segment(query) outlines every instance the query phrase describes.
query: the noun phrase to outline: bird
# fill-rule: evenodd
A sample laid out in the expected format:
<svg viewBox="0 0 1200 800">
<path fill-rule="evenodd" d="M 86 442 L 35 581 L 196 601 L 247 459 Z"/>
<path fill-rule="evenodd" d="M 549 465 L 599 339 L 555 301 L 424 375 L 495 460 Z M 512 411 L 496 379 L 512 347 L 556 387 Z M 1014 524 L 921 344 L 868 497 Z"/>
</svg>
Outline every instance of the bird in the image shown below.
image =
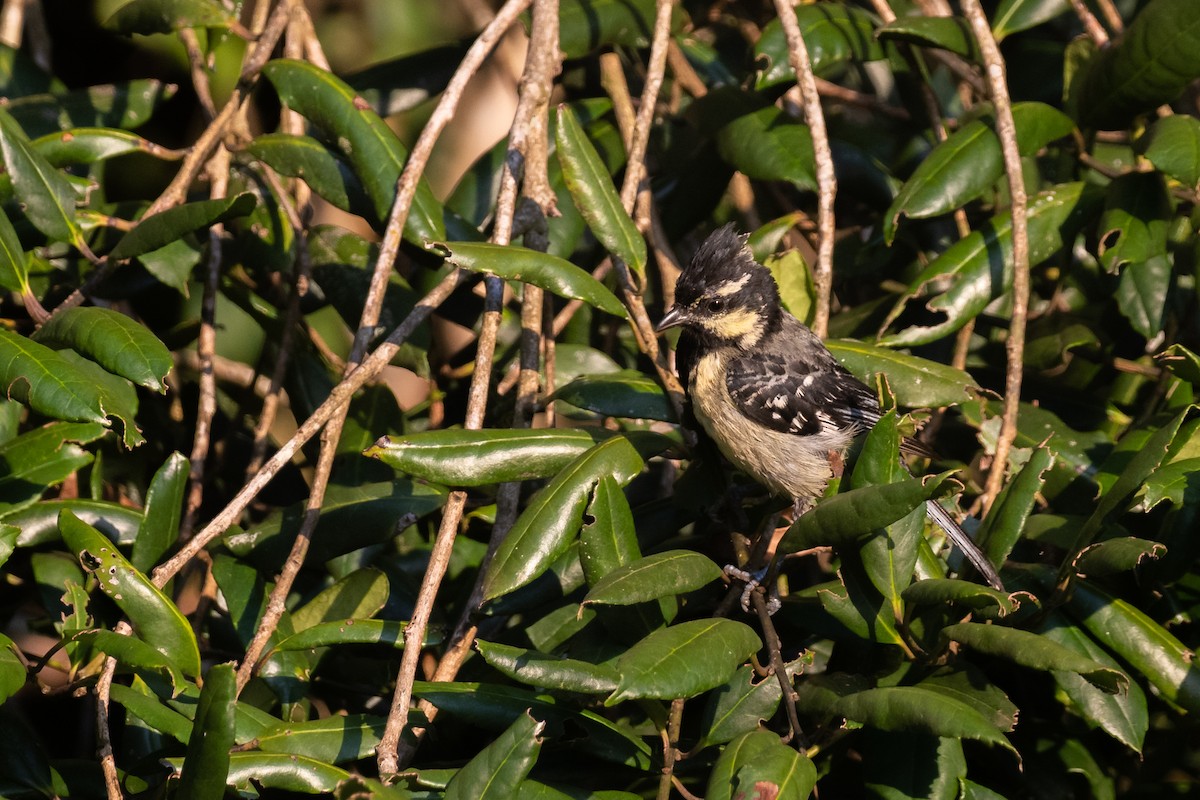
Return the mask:
<svg viewBox="0 0 1200 800">
<path fill-rule="evenodd" d="M 655 328 L 660 333 L 676 326 L 683 328 L 676 347 L 676 366 L 691 415 L 730 463 L 773 493 L 794 501 L 798 512 L 822 494 L 833 473 L 833 459 L 839 459 L 856 438 L 871 429 L 882 417 L 879 401 L 871 390 L 841 365 L 815 333 L 783 308 L 776 282 L 768 269 L 755 261 L 745 238 L 730 224 L 712 232 L 677 279 L 674 303 Z M 938 502 L 929 499 L 926 511 L 993 588 L 1005 590 L 997 571 L 977 545 Z"/>
</svg>

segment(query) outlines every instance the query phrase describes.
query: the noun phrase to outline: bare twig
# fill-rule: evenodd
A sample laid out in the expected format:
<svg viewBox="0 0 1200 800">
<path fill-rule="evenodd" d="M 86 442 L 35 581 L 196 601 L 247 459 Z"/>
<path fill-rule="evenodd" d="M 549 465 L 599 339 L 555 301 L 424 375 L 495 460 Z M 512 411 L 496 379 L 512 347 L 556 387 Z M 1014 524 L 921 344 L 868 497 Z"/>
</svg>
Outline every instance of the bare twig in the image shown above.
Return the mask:
<svg viewBox="0 0 1200 800">
<path fill-rule="evenodd" d="M 1028 230 L 1027 225 L 1027 199 L 1007 85 L 1005 65 L 979 0 L 962 0 L 962 8 L 970 23 L 982 54 L 993 101 L 1011 197 L 1013 277 L 1013 306 L 1009 333 L 1006 345 L 1007 361 L 1003 418 L 996 448 L 995 459 L 988 477 L 983 497 L 985 508 L 989 507 L 999 492 L 1005 477 L 1009 453 L 1017 432 L 1017 422 L 1023 373 L 1025 337 L 1030 291 Z"/>
<path fill-rule="evenodd" d="M 1086 34 L 1099 48 L 1108 44 L 1109 37 L 1107 32 L 1098 20 L 1087 7 L 1084 0 L 1070 0 L 1073 9 L 1080 20 Z"/>
<path fill-rule="evenodd" d="M 20 49 L 24 24 L 27 0 L 4 0 L 3 6 L 0 10 L 0 43 L 16 50 Z"/>
<path fill-rule="evenodd" d="M 818 256 L 814 274 L 816 305 L 812 328 L 818 336 L 824 337 L 827 333 L 832 295 L 833 257 L 836 229 L 834 206 L 837 187 L 829 139 L 807 48 L 801 35 L 791 0 L 774 0 L 774 4 L 788 43 L 789 59 L 802 92 L 806 119 L 812 134 L 818 186 L 818 221 L 819 233 Z"/>
<path fill-rule="evenodd" d="M 803 751 L 807 746 L 803 732 L 800 726 L 796 704 L 798 696 L 792 684 L 782 657 L 782 644 L 774 626 L 761 586 L 750 593 L 751 600 L 763 631 L 772 669 L 780 685 L 785 709 L 791 731 L 784 741 L 795 741 L 797 749 Z"/>
<path fill-rule="evenodd" d="M 212 96 L 209 79 L 209 69 L 195 29 L 184 27 L 178 31 L 188 59 L 193 86 L 198 100 L 208 122 L 212 121 L 216 116 L 217 112 Z"/>
<path fill-rule="evenodd" d="M 1112 0 L 1096 0 L 1097 5 L 1105 19 L 1109 27 L 1116 35 L 1120 35 L 1124 30 L 1124 23 Z"/>
<path fill-rule="evenodd" d="M 96 685 L 96 714 L 98 746 L 96 755 L 100 761 L 108 800 L 122 800 L 123 796 L 113 750 L 109 720 L 110 693 L 117 665 L 117 659 L 110 656 L 105 659 L 103 668 Z M 132 632 L 131 626 L 123 620 L 114 627 L 113 632 L 126 637 Z"/>
<path fill-rule="evenodd" d="M 668 800 L 672 786 L 676 779 L 674 772 L 675 764 L 679 756 L 676 744 L 679 738 L 685 702 L 683 698 L 676 698 L 672 702 L 666 726 L 661 732 L 663 741 L 663 762 L 657 796 L 658 800 Z"/>
</svg>

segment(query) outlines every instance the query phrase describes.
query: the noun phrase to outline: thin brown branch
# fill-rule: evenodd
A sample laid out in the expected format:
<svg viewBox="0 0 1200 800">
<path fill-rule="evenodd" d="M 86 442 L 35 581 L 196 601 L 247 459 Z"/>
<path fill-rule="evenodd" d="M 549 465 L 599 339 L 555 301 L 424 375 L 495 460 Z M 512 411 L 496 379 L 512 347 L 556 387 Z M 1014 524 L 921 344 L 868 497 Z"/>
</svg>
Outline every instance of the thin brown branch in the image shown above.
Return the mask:
<svg viewBox="0 0 1200 800">
<path fill-rule="evenodd" d="M 657 800 L 669 800 L 671 789 L 676 780 L 674 770 L 679 754 L 676 746 L 680 733 L 683 711 L 685 703 L 684 698 L 676 698 L 672 702 L 665 728 L 661 731 L 663 742 L 663 765 L 661 772 L 657 796 Z"/>
<path fill-rule="evenodd" d="M 19 50 L 21 46 L 27 0 L 4 0 L 3 6 L 0 10 L 0 44 L 6 45 L 14 50 Z"/>
<path fill-rule="evenodd" d="M 98 757 L 100 761 L 108 800 L 121 800 L 123 796 L 117 771 L 111 737 L 109 718 L 110 691 L 118 660 L 109 656 L 105 661 L 103 670 L 96 688 L 96 716 L 98 747 Z"/>
<path fill-rule="evenodd" d="M 178 31 L 188 59 L 192 83 L 198 100 L 208 122 L 216 118 L 217 112 L 211 91 L 209 79 L 209 68 L 195 29 L 184 27 Z"/>
<path fill-rule="evenodd" d="M 799 722 L 796 704 L 798 697 L 782 657 L 782 644 L 773 623 L 761 586 L 750 593 L 751 600 L 763 631 L 765 643 L 768 651 L 771 667 L 781 688 L 783 701 L 791 732 L 785 741 L 794 741 L 797 748 L 802 751 L 808 746 Z"/>
<path fill-rule="evenodd" d="M 1112 0 L 1096 0 L 1096 4 L 1108 25 L 1115 35 L 1120 35 L 1124 30 L 1124 23 L 1120 14 Z"/>
<path fill-rule="evenodd" d="M 994 458 L 982 498 L 987 509 L 998 494 L 1004 481 L 1009 453 L 1015 440 L 1022 382 L 1026 327 L 1030 294 L 1030 274 L 1027 211 L 1027 199 L 1006 77 L 1005 65 L 985 14 L 978 0 L 962 0 L 962 8 L 970 23 L 982 55 L 997 119 L 997 132 L 1001 143 L 1011 198 L 1013 278 L 1013 307 L 1006 348 L 1007 360 L 1003 417 Z"/>
<path fill-rule="evenodd" d="M 1098 48 L 1108 44 L 1109 37 L 1107 32 L 1096 17 L 1087 7 L 1084 0 L 1070 0 L 1071 5 L 1082 25 L 1086 34 Z"/>
<path fill-rule="evenodd" d="M 789 61 L 795 73 L 802 94 L 806 119 L 812 134 L 818 186 L 818 223 L 819 233 L 818 256 L 814 272 L 816 303 L 812 328 L 818 336 L 824 337 L 827 333 L 832 295 L 833 257 L 836 229 L 834 208 L 837 186 L 828 134 L 807 48 L 801 35 L 791 0 L 774 0 L 774 4 L 788 43 Z"/>
</svg>

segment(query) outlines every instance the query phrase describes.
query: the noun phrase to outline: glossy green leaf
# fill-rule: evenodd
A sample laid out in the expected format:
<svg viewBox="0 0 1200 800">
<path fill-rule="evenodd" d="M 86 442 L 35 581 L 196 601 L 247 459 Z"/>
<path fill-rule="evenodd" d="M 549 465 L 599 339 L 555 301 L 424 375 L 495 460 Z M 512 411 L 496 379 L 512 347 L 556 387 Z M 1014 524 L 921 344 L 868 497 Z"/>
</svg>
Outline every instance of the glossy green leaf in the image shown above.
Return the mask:
<svg viewBox="0 0 1200 800">
<path fill-rule="evenodd" d="M 59 135 L 65 130 L 86 127 L 134 129 L 145 123 L 160 105 L 175 96 L 178 86 L 152 79 L 138 79 L 119 83 L 96 85 L 73 91 L 50 94 L 38 94 L 12 99 L 7 109 L 30 136 Z"/>
<path fill-rule="evenodd" d="M 1003 564 L 1020 538 L 1027 520 L 1035 505 L 1037 497 L 1045 482 L 1045 474 L 1054 464 L 1055 456 L 1049 447 L 1039 446 L 1033 448 L 1029 459 L 1018 474 L 1005 485 L 992 508 L 982 522 L 976 536 L 976 541 L 993 564 Z"/>
<path fill-rule="evenodd" d="M 21 528 L 11 524 L 5 523 L 0 523 L 0 567 L 1 569 L 15 550 L 18 536 L 22 533 Z"/>
<path fill-rule="evenodd" d="M 138 569 L 144 572 L 152 568 L 177 539 L 183 509 L 184 495 L 190 475 L 190 461 L 180 453 L 173 452 L 155 474 L 147 492 L 144 515 L 131 552 L 130 562 Z"/>
<path fill-rule="evenodd" d="M 577 429 L 529 429 L 441 430 L 424 432 L 402 437 L 383 437 L 363 453 L 367 456 L 377 458 L 399 471 L 426 480 L 450 486 L 477 486 L 550 477 L 599 442 L 610 437 L 605 430 L 595 428 Z"/>
<path fill-rule="evenodd" d="M 576 379 L 557 390 L 548 400 L 562 400 L 574 406 L 606 416 L 623 418 L 673 421 L 675 416 L 666 394 L 659 383 L 643 373 L 630 370 L 618 373 L 584 376 Z"/>
<path fill-rule="evenodd" d="M 500 800 L 512 797 L 514 788 L 527 776 L 537 760 L 546 723 L 525 714 L 518 717 L 509 728 L 458 771 L 446 786 L 444 800 Z"/>
<path fill-rule="evenodd" d="M 892 346 L 916 345 L 935 341 L 956 331 L 970 319 L 974 318 L 994 299 L 1011 289 L 1012 276 L 1011 231 L 1011 214 L 1005 213 L 993 218 L 982 228 L 957 241 L 921 272 L 897 306 L 897 312 L 908 300 L 921 294 L 929 285 L 950 280 L 950 287 L 926 303 L 927 307 L 936 314 L 945 314 L 946 320 L 930 325 L 912 326 L 882 339 L 882 343 Z M 1027 214 L 1031 266 L 1038 265 L 1070 242 L 1079 223 L 1088 216 L 1098 197 L 1081 183 L 1070 183 L 1048 189 L 1031 198 Z"/>
<path fill-rule="evenodd" d="M 1194 4 L 1189 0 L 1154 0 L 1146 4 L 1130 24 L 1120 42 L 1099 53 L 1076 79 L 1079 87 L 1072 86 L 1077 116 L 1085 127 L 1105 130 L 1122 128 L 1135 116 L 1176 99 L 1200 72 L 1200 27 L 1196 23 Z"/>
<path fill-rule="evenodd" d="M 283 722 L 260 733 L 256 738 L 260 750 L 267 753 L 287 753 L 305 757 L 329 764 L 338 764 L 367 757 L 373 752 L 383 732 L 385 719 L 362 714 L 340 715 L 302 722 Z"/>
<path fill-rule="evenodd" d="M 167 246 L 184 235 L 235 218 L 245 216 L 253 210 L 257 201 L 251 193 L 243 193 L 236 196 L 213 200 L 198 201 L 173 207 L 142 220 L 120 240 L 109 254 L 109 260 L 123 260 L 143 255 Z"/>
<path fill-rule="evenodd" d="M 762 646 L 758 635 L 745 624 L 722 618 L 689 621 L 653 632 L 620 656 L 614 664 L 620 675 L 620 684 L 604 703 L 610 706 L 625 700 L 639 698 L 673 699 L 690 697 L 726 683 L 741 664 Z"/>
<path fill-rule="evenodd" d="M 398 621 L 356 618 L 314 624 L 296 633 L 281 639 L 272 647 L 270 651 L 301 651 L 341 644 L 387 644 L 401 650 L 405 645 L 404 633 L 407 623 Z M 437 643 L 437 636 L 426 636 L 425 645 Z"/>
<path fill-rule="evenodd" d="M 1098 231 L 1099 238 L 1098 255 L 1101 263 L 1109 272 L 1116 273 L 1122 266 L 1131 265 L 1131 269 L 1152 258 L 1163 258 L 1166 254 L 1168 221 L 1172 215 L 1171 205 L 1163 178 L 1153 173 L 1133 173 L 1115 178 L 1107 188 L 1105 209 L 1100 217 Z"/>
<path fill-rule="evenodd" d="M 1082 551 L 1076 561 L 1076 569 L 1080 574 L 1094 578 L 1134 570 L 1147 561 L 1160 559 L 1167 554 L 1167 549 L 1163 544 L 1134 537 L 1119 537 L 1090 545 Z"/>
<path fill-rule="evenodd" d="M 40 545 L 59 540 L 58 517 L 62 510 L 68 509 L 86 523 L 97 528 L 118 545 L 126 546 L 133 543 L 144 517 L 140 511 L 112 502 L 77 498 L 69 500 L 42 501 L 5 517 L 5 521 L 21 529 L 20 546 L 25 547 Z"/>
<path fill-rule="evenodd" d="M 461 681 L 450 683 L 435 683 L 416 681 L 413 688 L 414 697 L 428 700 L 442 712 L 491 729 L 503 729 L 528 712 L 537 718 L 546 720 L 555 731 L 567 726 L 575 736 L 582 732 L 577 744 L 586 752 L 606 761 L 646 770 L 651 764 L 650 747 L 632 730 L 609 721 L 591 711 L 579 710 L 557 701 L 550 695 L 510 687 Z"/>
<path fill-rule="evenodd" d="M 1195 669 L 1192 652 L 1173 635 L 1143 612 L 1122 599 L 1110 596 L 1086 581 L 1074 581 L 1067 603 L 1068 612 L 1085 627 L 1095 639 L 1141 674 L 1168 700 L 1192 712 L 1200 711 L 1200 673 Z"/>
<path fill-rule="evenodd" d="M 771 271 L 776 281 L 783 306 L 799 320 L 806 323 L 811 322 L 816 302 L 816 293 L 811 270 L 799 250 L 790 250 L 778 257 L 768 256 L 761 263 Z M 748 240 L 748 244 L 753 250 L 753 243 Z"/>
<path fill-rule="evenodd" d="M 699 589 L 723 576 L 722 569 L 706 556 L 696 552 L 684 550 L 670 550 L 642 558 L 617 569 L 595 583 L 583 601 L 584 604 L 629 605 L 669 595 L 682 594 Z"/>
<path fill-rule="evenodd" d="M 180 796 L 200 800 L 223 798 L 230 765 L 230 750 L 235 744 L 234 714 L 236 695 L 236 672 L 232 664 L 219 664 L 209 669 L 205 676 L 204 687 L 201 691 L 185 758 L 181 769 L 178 790 Z"/>
<path fill-rule="evenodd" d="M 396 522 L 410 514 L 414 521 L 440 508 L 445 501 L 446 493 L 442 488 L 402 480 L 393 482 L 365 484 L 358 486 L 333 485 L 328 489 L 310 549 L 309 559 L 318 563 L 365 546 L 389 540 L 395 535 Z M 302 523 L 306 504 L 301 502 L 274 513 L 245 532 L 232 532 L 225 537 L 225 545 L 238 556 L 250 558 L 255 563 L 277 566 L 289 551 Z"/>
<path fill-rule="evenodd" d="M 185 675 L 194 676 L 200 674 L 200 655 L 195 635 L 190 624 L 166 595 L 154 586 L 146 576 L 134 569 L 109 540 L 68 510 L 63 510 L 59 518 L 59 526 L 65 541 L 87 569 L 95 574 L 102 590 L 115 601 L 133 625 L 140 638 L 172 661 Z"/>
<path fill-rule="evenodd" d="M 596 308 L 622 318 L 626 316 L 625 308 L 612 292 L 584 270 L 565 260 L 549 254 L 511 245 L 505 246 L 489 243 L 454 242 L 444 245 L 450 251 L 447 262 L 475 272 L 496 275 L 506 280 L 530 283 L 562 297 L 581 300 Z"/>
<path fill-rule="evenodd" d="M 282 102 L 323 130 L 334 140 L 350 162 L 373 204 L 376 216 L 380 221 L 388 218 L 396 193 L 396 185 L 408 156 L 407 151 L 382 119 L 357 97 L 353 89 L 331 74 L 309 63 L 290 60 L 275 60 L 266 65 L 264 74 L 274 86 Z M 443 212 L 423 178 L 414 199 L 404 230 L 406 240 L 420 247 L 446 239 Z"/>
<path fill-rule="evenodd" d="M 501 544 L 488 568 L 483 581 L 484 598 L 492 601 L 531 582 L 541 574 L 564 552 L 579 531 L 588 501 L 601 477 L 609 474 L 621 485 L 626 484 L 642 470 L 643 458 L 626 438 L 616 437 L 594 447 L 572 461 L 544 488 L 535 495 Z"/>
<path fill-rule="evenodd" d="M 350 573 L 323 590 L 313 599 L 292 611 L 290 616 L 296 630 L 301 631 L 318 624 L 357 618 L 370 618 L 382 608 L 388 599 L 389 583 L 385 574 L 375 568 L 363 568 Z"/>
<path fill-rule="evenodd" d="M 92 462 L 93 456 L 80 446 L 97 440 L 106 432 L 102 425 L 91 423 L 53 423 L 28 432 L 0 446 L 0 516 L 6 516 L 34 504 L 49 487 L 56 486 L 77 470 Z M 21 544 L 26 547 L 30 542 L 23 538 Z"/>
<path fill-rule="evenodd" d="M 1075 672 L 1099 688 L 1114 693 L 1125 691 L 1129 682 L 1128 676 L 1118 670 L 1111 669 L 1032 632 L 996 625 L 973 623 L 960 623 L 942 628 L 942 636 L 966 645 L 970 648 L 992 656 L 1004 658 L 1031 669 Z"/>
<path fill-rule="evenodd" d="M 119 664 L 134 672 L 156 674 L 168 678 L 173 690 L 183 686 L 186 680 L 174 662 L 165 656 L 148 643 L 134 636 L 125 636 L 109 630 L 93 630 L 77 633 L 72 638 L 73 642 L 86 644 L 116 659 Z"/>
<path fill-rule="evenodd" d="M 773 716 L 782 697 L 782 688 L 776 675 L 761 677 L 755 682 L 756 674 L 754 668 L 748 665 L 740 668 L 727 683 L 713 690 L 702 714 L 700 723 L 703 734 L 697 745 L 697 749 L 729 741 L 741 735 L 759 729 L 760 725 Z M 789 677 L 812 662 L 811 653 L 807 653 L 799 659 L 787 665 Z"/>
<path fill-rule="evenodd" d="M 870 16 L 860 9 L 839 3 L 802 4 L 796 8 L 797 21 L 808 52 L 813 71 L 818 76 L 827 77 L 848 62 L 864 62 L 881 60 L 886 57 L 882 47 L 875 38 L 874 23 Z M 755 48 L 755 58 L 766 62 L 757 79 L 756 88 L 760 90 L 781 83 L 796 80 L 789 61 L 786 38 L 778 20 L 773 20 L 765 26 Z"/>
<path fill-rule="evenodd" d="M 173 365 L 171 354 L 161 342 L 144 327 L 125 315 L 109 309 L 94 307 L 77 307 L 56 315 L 34 333 L 32 338 L 40 343 L 56 348 L 68 347 L 98 363 L 110 372 L 126 378 L 137 384 L 162 393 L 166 391 L 164 380 Z"/>
<path fill-rule="evenodd" d="M 641 557 L 634 519 L 629 504 L 616 480 L 611 476 L 602 476 L 598 482 L 586 512 L 580 539 L 580 560 L 588 583 L 594 586 L 608 574 L 635 561 Z"/>
<path fill-rule="evenodd" d="M 988 720 L 1000 731 L 1011 732 L 1016 728 L 1019 709 L 1003 691 L 972 665 L 963 660 L 953 667 L 940 668 L 921 679 L 917 685 L 921 689 L 935 693 L 971 707 Z"/>
<path fill-rule="evenodd" d="M 967 19 L 958 16 L 942 17 L 920 16 L 900 16 L 878 29 L 875 36 L 881 41 L 898 41 L 947 50 L 975 62 L 980 62 L 979 50 Z"/>
<path fill-rule="evenodd" d="M 1162 325 L 1168 293 L 1172 282 L 1172 265 L 1165 255 L 1159 255 L 1138 263 L 1129 264 L 1122 270 L 1116 294 L 1118 306 L 1133 328 L 1149 339 L 1157 336 Z"/>
<path fill-rule="evenodd" d="M 808 713 L 836 715 L 882 730 L 895 732 L 918 731 L 938 736 L 971 739 L 997 745 L 1016 752 L 993 721 L 971 705 L 940 692 L 918 686 L 897 686 L 863 689 L 855 683 L 847 684 L 840 675 L 811 678 L 798 686 L 798 706 Z"/>
<path fill-rule="evenodd" d="M 261 788 L 308 794 L 331 794 L 343 782 L 351 779 L 351 774 L 343 769 L 303 756 L 290 754 L 269 754 L 250 752 L 240 752 L 229 755 L 226 783 L 245 793 L 258 792 Z M 166 763 L 177 768 L 179 760 L 167 758 Z"/>
<path fill-rule="evenodd" d="M 722 128 L 716 135 L 718 151 L 725 162 L 752 179 L 787 181 L 800 190 L 815 190 L 817 186 L 812 136 L 809 127 L 771 104 L 737 117 Z"/>
<path fill-rule="evenodd" d="M 91 386 L 98 397 L 100 406 L 108 418 L 117 420 L 124 447 L 131 450 L 143 444 L 145 440 L 136 424 L 136 414 L 139 402 L 135 389 L 129 381 L 107 371 L 94 362 L 70 349 L 64 349 L 56 352 L 62 363 Z"/>
<path fill-rule="evenodd" d="M 924 798 L 928 800 L 959 800 L 960 783 L 967 773 L 967 763 L 963 750 L 962 740 L 907 732 L 902 734 L 866 729 L 854 736 L 856 750 L 862 754 L 862 780 L 869 796 L 900 798 Z"/>
<path fill-rule="evenodd" d="M 559 12 L 560 35 L 560 48 L 568 59 L 580 58 L 606 45 L 618 44 L 634 48 L 649 47 L 655 15 L 655 3 L 651 0 L 562 0 Z M 678 30 L 687 17 L 679 9 L 673 9 L 671 30 Z"/>
<path fill-rule="evenodd" d="M 22 688 L 26 682 L 27 672 L 24 664 L 18 656 L 18 651 L 14 642 L 7 636 L 0 634 L 0 703 L 4 702 Z"/>
<path fill-rule="evenodd" d="M 633 221 L 625 210 L 607 169 L 569 105 L 559 105 L 555 138 L 557 156 L 563 170 L 563 178 L 575 204 L 595 236 L 608 251 L 619 257 L 639 276 L 645 276 L 647 254 L 645 242 Z"/>
<path fill-rule="evenodd" d="M 34 149 L 21 127 L 8 111 L 0 108 L 0 153 L 24 214 L 35 227 L 52 240 L 63 241 L 78 247 L 83 245 L 83 238 L 75 216 L 75 196 L 70 184 L 64 176 L 52 167 L 46 159 Z"/>
<path fill-rule="evenodd" d="M 108 29 L 124 35 L 166 33 L 182 28 L 227 28 L 238 21 L 213 0 L 133 0 L 117 10 L 103 25 Z"/>
<path fill-rule="evenodd" d="M 616 670 L 609 666 L 556 656 L 528 649 L 478 640 L 474 646 L 489 665 L 513 680 L 542 689 L 593 694 L 609 693 L 617 687 L 619 676 Z"/>
<path fill-rule="evenodd" d="M 310 137 L 278 133 L 268 133 L 256 137 L 247 147 L 248 152 L 280 174 L 303 179 L 315 193 L 343 211 L 354 212 L 358 207 L 357 201 L 360 194 L 364 198 L 362 185 L 340 160 L 318 141 Z"/>
<path fill-rule="evenodd" d="M 1027 367 L 1043 370 L 1053 370 L 1069 363 L 1074 355 L 1073 350 L 1096 351 L 1101 344 L 1099 336 L 1086 325 L 1064 317 L 1054 319 L 1047 319 L 1030 326 L 1024 356 L 1024 362 Z"/>
<path fill-rule="evenodd" d="M 998 609 L 998 616 L 1002 617 L 1016 610 L 1020 603 L 1020 599 L 1012 594 L 999 591 L 987 586 L 969 581 L 941 578 L 928 578 L 913 583 L 904 590 L 902 595 L 905 602 L 916 605 L 928 605 L 951 603 L 959 607 L 975 610 L 993 608 Z"/>
<path fill-rule="evenodd" d="M 901 214 L 916 219 L 948 213 L 979 197 L 1004 175 L 1004 170 L 999 139 L 994 130 L 994 115 L 969 122 L 940 143 L 922 160 L 896 196 L 884 219 L 885 241 L 892 242 Z M 1027 102 L 1014 104 L 1012 114 L 1017 131 L 1018 149 L 1022 155 L 1032 155 L 1050 142 L 1070 134 L 1074 127 L 1072 120 L 1060 111 L 1043 103 Z"/>
<path fill-rule="evenodd" d="M 958 404 L 974 396 L 978 389 L 976 382 L 968 373 L 950 366 L 888 348 L 848 339 L 826 341 L 827 347 L 841 363 L 857 377 L 869 385 L 873 385 L 875 374 L 887 375 L 889 389 L 895 397 L 898 404 L 905 407 L 939 407 Z"/>
<path fill-rule="evenodd" d="M 992 32 L 998 41 L 1014 33 L 1034 27 L 1050 20 L 1070 10 L 1069 0 L 1002 0 L 992 18 Z"/>
<path fill-rule="evenodd" d="M 146 686 L 139 678 L 135 678 L 131 687 L 116 682 L 111 688 L 111 699 L 125 708 L 127 713 L 140 720 L 153 729 L 186 745 L 192 733 L 192 724 L 189 718 L 165 705 Z"/>
<path fill-rule="evenodd" d="M 820 502 L 792 525 L 776 547 L 779 553 L 795 552 L 817 546 L 847 546 L 877 529 L 892 524 L 928 500 L 956 491 L 960 485 L 950 480 L 951 472 L 925 478 L 914 478 L 886 485 L 865 487 L 844 492 Z"/>
<path fill-rule="evenodd" d="M 398 57 L 375 62 L 363 68 L 341 76 L 382 118 L 409 111 L 444 90 L 467 51 L 469 43 L 462 41 L 454 44 L 437 46 Z"/>
<path fill-rule="evenodd" d="M 1146 696 L 1137 681 L 1130 681 L 1125 692 L 1113 694 L 1099 689 L 1074 672 L 1054 672 L 1054 678 L 1058 685 L 1070 699 L 1075 709 L 1091 724 L 1100 728 L 1117 740 L 1140 753 L 1148 727 L 1148 714 Z M 1060 613 L 1054 613 L 1039 628 L 1038 633 L 1110 669 L 1119 670 L 1120 666 L 1115 660 L 1079 628 L 1073 625 Z"/>
<path fill-rule="evenodd" d="M 144 153 L 166 159 L 179 157 L 178 151 L 171 151 L 128 131 L 112 128 L 83 127 L 44 135 L 31 142 L 33 146 L 53 167 L 60 167 L 91 164 L 111 158 L 137 153 Z"/>
<path fill-rule="evenodd" d="M 1172 115 L 1155 121 L 1148 127 L 1145 133 L 1137 142 L 1137 148 L 1159 171 L 1192 189 L 1200 187 L 1200 120 L 1187 115 Z"/>
<path fill-rule="evenodd" d="M 857 560 L 848 559 L 843 566 L 839 580 L 815 586 L 811 591 L 825 613 L 858 638 L 880 644 L 899 645 L 904 641 L 896 627 L 896 616 L 891 606 L 871 584 Z"/>
<path fill-rule="evenodd" d="M 732 800 L 736 798 L 769 797 L 781 800 L 804 800 L 811 795 L 817 780 L 817 770 L 807 756 L 782 743 L 777 735 L 768 731 L 752 731 L 729 743 L 712 768 L 705 795 L 706 800 Z"/>
<path fill-rule="evenodd" d="M 0 209 L 0 286 L 9 291 L 31 294 L 29 282 L 28 258 L 12 224 L 4 212 Z"/>
</svg>

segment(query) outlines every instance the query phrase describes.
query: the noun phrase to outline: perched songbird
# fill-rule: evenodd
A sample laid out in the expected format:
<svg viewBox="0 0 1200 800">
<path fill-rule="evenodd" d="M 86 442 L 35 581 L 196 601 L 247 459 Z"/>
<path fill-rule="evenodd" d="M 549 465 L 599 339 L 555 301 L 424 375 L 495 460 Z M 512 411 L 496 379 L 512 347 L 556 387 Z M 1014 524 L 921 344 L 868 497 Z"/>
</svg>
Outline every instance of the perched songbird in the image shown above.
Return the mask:
<svg viewBox="0 0 1200 800">
<path fill-rule="evenodd" d="M 832 473 L 831 458 L 842 455 L 855 437 L 871 428 L 882 417 L 875 393 L 841 366 L 817 336 L 783 308 L 771 271 L 756 263 L 744 240 L 729 224 L 709 236 L 676 283 L 676 302 L 656 328 L 684 327 L 677 346 L 677 368 L 696 419 L 732 464 L 776 494 L 803 503 L 821 495 Z M 936 501 L 927 502 L 928 513 L 993 587 L 1004 589 L 997 572 L 977 546 Z"/>
</svg>

